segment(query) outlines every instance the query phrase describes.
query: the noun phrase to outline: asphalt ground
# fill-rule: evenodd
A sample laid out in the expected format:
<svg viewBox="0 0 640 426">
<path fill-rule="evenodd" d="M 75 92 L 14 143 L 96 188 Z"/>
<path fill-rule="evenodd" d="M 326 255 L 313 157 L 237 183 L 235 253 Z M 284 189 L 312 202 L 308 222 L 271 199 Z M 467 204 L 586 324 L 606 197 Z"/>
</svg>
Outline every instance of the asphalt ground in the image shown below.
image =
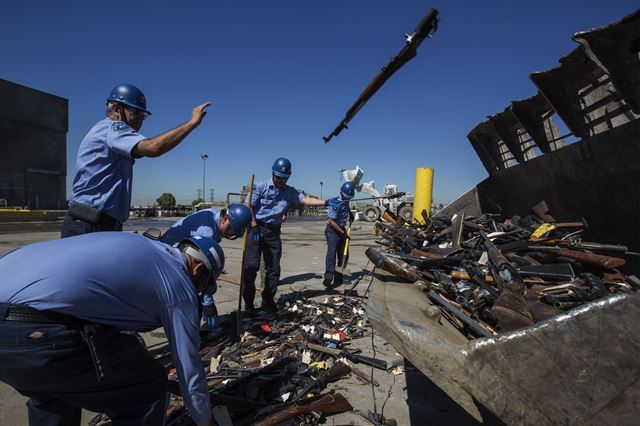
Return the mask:
<svg viewBox="0 0 640 426">
<path fill-rule="evenodd" d="M 356 411 L 332 416 L 328 418 L 325 425 L 363 425 L 372 424 L 357 413 L 375 412 L 396 420 L 398 425 L 474 425 L 479 423 L 392 348 L 379 334 L 375 333 L 374 338 L 368 337 L 354 341 L 351 346 L 362 349 L 362 354 L 384 359 L 401 367 L 394 374 L 357 365 L 359 369 L 373 375 L 380 385 L 376 388 L 353 375 L 332 384 L 328 388 L 344 394 Z M 281 281 L 276 297 L 289 292 L 303 292 L 308 297 L 322 301 L 328 296 L 322 282 L 326 244 L 324 235 L 325 221 L 316 217 L 294 217 L 284 224 L 282 230 L 283 249 Z M 374 245 L 373 224 L 366 222 L 355 222 L 351 234 L 349 267 L 352 283 L 358 282 L 355 288 L 361 296 L 369 285 L 377 285 L 378 273 L 371 274 L 372 267 L 364 253 L 367 247 Z M 240 280 L 243 239 L 232 240 L 223 240 L 222 245 L 226 256 L 225 273 L 221 277 L 215 299 L 220 314 L 227 314 L 237 309 L 239 286 L 231 282 Z M 59 238 L 60 222 L 0 224 L 0 255 L 27 244 Z M 27 425 L 26 399 L 6 385 L 0 382 L 0 425 Z M 169 218 L 131 219 L 125 225 L 125 232 L 142 231 L 154 227 L 165 231 L 174 221 Z M 149 346 L 166 340 L 161 329 L 142 335 Z M 86 424 L 96 414 L 84 411 L 82 424 Z M 488 413 L 483 413 L 488 424 L 499 423 Z M 353 285 L 346 282 L 339 290 Z M 259 294 L 255 303 L 259 305 Z"/>
</svg>

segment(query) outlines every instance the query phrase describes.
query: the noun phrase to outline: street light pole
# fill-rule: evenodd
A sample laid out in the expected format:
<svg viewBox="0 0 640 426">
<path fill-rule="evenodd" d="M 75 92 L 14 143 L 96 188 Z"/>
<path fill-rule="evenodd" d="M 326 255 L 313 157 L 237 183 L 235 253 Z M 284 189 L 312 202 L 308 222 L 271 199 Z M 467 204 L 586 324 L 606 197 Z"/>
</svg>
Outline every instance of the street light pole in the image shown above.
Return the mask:
<svg viewBox="0 0 640 426">
<path fill-rule="evenodd" d="M 206 154 L 201 154 L 201 157 L 203 161 L 203 178 L 202 195 L 203 205 L 205 201 L 205 179 L 206 161 L 208 157 L 208 155 Z"/>
<path fill-rule="evenodd" d="M 322 193 L 323 183 L 324 182 L 320 181 L 321 192 L 320 193 L 320 199 L 323 199 Z"/>
</svg>

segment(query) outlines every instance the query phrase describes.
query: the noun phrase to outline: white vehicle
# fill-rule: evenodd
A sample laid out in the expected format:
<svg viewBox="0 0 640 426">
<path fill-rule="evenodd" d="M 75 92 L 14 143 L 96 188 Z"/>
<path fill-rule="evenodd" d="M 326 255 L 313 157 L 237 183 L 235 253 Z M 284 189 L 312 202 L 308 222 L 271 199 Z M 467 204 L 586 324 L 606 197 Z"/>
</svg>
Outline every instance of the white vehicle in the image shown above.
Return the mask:
<svg viewBox="0 0 640 426">
<path fill-rule="evenodd" d="M 385 184 L 384 189 L 384 194 L 380 194 L 375 187 L 374 181 L 359 183 L 365 172 L 358 166 L 354 169 L 341 169 L 342 177 L 345 181 L 351 181 L 356 187 L 357 191 L 369 194 L 372 197 L 382 197 L 373 200 L 373 205 L 364 207 L 362 211 L 366 220 L 372 222 L 378 220 L 386 209 L 405 220 L 411 221 L 413 216 L 413 196 L 407 192 L 401 196 L 389 199 L 383 197 L 388 197 L 398 194 L 398 187 L 394 184 Z"/>
<path fill-rule="evenodd" d="M 411 221 L 413 216 L 413 196 L 409 193 L 396 198 L 379 198 L 373 200 L 373 205 L 365 207 L 363 210 L 363 214 L 367 221 L 374 221 L 379 219 L 386 208 L 399 217 L 407 221 Z M 383 197 L 387 197 L 392 196 L 398 193 L 397 185 L 393 184 L 386 184 L 384 187 L 384 192 Z M 373 196 L 380 196 L 377 190 L 378 195 L 371 194 Z"/>
</svg>

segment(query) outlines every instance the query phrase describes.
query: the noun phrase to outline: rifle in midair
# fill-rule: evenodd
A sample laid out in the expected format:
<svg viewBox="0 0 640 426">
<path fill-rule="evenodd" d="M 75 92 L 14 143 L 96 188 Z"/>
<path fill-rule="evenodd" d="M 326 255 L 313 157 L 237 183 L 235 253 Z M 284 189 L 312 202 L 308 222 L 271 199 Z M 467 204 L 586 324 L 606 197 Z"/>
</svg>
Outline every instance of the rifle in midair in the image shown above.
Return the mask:
<svg viewBox="0 0 640 426">
<path fill-rule="evenodd" d="M 406 35 L 406 44 L 398 54 L 389 60 L 387 64 L 383 66 L 382 70 L 371 80 L 354 104 L 349 109 L 342 120 L 334 130 L 327 136 L 322 136 L 325 143 L 329 142 L 331 138 L 338 135 L 343 129 L 347 128 L 350 121 L 364 105 L 393 74 L 412 58 L 416 56 L 418 48 L 425 38 L 429 37 L 437 29 L 438 19 L 438 12 L 435 8 L 431 8 L 411 35 Z"/>
</svg>

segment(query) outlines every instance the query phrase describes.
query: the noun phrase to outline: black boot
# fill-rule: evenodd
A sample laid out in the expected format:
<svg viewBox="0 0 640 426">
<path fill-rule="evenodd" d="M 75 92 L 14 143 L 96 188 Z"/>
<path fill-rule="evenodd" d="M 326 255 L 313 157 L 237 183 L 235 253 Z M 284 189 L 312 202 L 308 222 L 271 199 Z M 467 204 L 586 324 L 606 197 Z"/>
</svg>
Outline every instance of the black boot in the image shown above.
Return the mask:
<svg viewBox="0 0 640 426">
<path fill-rule="evenodd" d="M 333 282 L 334 286 L 338 286 L 343 284 L 343 274 L 339 273 L 336 273 L 334 277 Z"/>
<path fill-rule="evenodd" d="M 324 279 L 322 283 L 326 288 L 331 287 L 332 281 L 331 279 Z"/>
</svg>

